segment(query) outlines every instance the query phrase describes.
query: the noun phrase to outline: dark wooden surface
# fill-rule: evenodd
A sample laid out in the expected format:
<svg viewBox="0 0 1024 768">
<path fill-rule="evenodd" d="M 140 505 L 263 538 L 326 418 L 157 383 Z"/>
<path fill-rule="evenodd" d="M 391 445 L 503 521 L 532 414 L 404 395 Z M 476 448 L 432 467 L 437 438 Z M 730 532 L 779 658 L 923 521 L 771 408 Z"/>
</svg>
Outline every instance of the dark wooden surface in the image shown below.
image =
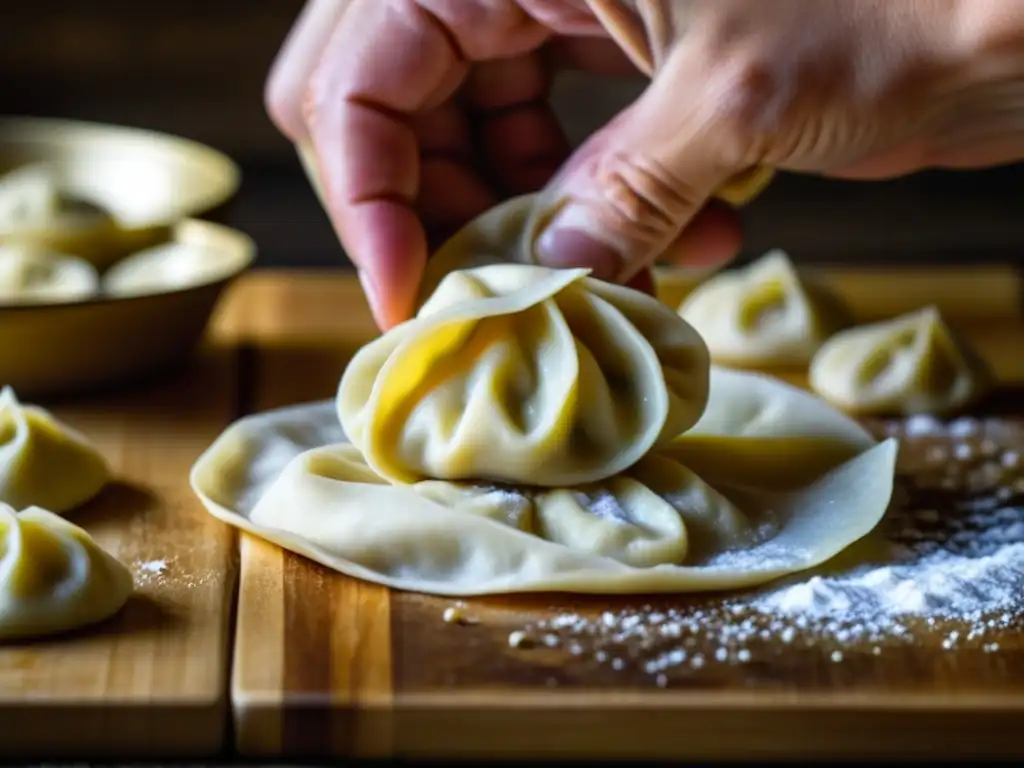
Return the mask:
<svg viewBox="0 0 1024 768">
<path fill-rule="evenodd" d="M 287 141 L 278 135 L 265 115 L 262 102 L 263 83 L 275 53 L 302 4 L 300 0 L 281 0 L 263 4 L 234 0 L 216 2 L 156 0 L 150 2 L 50 0 L 44 3 L 16 3 L 5 9 L 0 36 L 0 111 L 89 119 L 148 127 L 185 135 L 218 146 L 242 163 L 246 178 L 230 221 L 251 233 L 260 245 L 259 265 L 324 266 L 348 265 Z M 1024 166 L 976 173 L 929 173 L 891 182 L 870 184 L 781 177 L 742 214 L 748 238 L 744 259 L 779 245 L 803 261 L 844 262 L 910 261 L 917 264 L 1015 260 L 1024 246 L 1024 218 L 1018 190 L 1024 187 Z M 578 142 L 641 89 L 639 84 L 570 80 L 560 85 L 554 102 L 571 139 Z"/>
</svg>

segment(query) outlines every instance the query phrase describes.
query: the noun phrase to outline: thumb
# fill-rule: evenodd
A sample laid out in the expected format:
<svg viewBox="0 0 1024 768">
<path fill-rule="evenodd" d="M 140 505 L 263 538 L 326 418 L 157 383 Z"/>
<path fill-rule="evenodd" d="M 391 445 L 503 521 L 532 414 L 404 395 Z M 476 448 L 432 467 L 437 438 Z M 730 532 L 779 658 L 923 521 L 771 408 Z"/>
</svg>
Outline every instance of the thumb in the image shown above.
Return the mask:
<svg viewBox="0 0 1024 768">
<path fill-rule="evenodd" d="M 555 202 L 554 214 L 535 242 L 537 262 L 550 267 L 589 266 L 598 278 L 624 283 L 671 251 L 686 228 L 712 196 L 740 205 L 765 185 L 771 172 L 751 173 L 744 168 L 743 154 L 730 150 L 737 142 L 725 140 L 715 111 L 701 106 L 700 89 L 686 88 L 671 66 L 664 68 L 640 98 L 579 148 L 549 185 L 543 196 Z"/>
</svg>

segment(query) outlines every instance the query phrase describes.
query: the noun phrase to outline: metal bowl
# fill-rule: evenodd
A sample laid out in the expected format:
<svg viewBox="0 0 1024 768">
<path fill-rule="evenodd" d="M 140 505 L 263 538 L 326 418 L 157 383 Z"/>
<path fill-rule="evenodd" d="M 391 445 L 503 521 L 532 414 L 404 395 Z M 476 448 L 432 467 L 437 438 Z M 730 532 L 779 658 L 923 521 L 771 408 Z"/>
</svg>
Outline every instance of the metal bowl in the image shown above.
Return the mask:
<svg viewBox="0 0 1024 768">
<path fill-rule="evenodd" d="M 41 163 L 53 168 L 60 191 L 72 198 L 96 205 L 111 216 L 74 217 L 62 225 L 0 229 L 0 243 L 16 241 L 31 242 L 86 259 L 101 271 L 126 255 L 166 240 L 174 223 L 186 218 L 217 218 L 239 189 L 241 174 L 236 164 L 227 156 L 207 146 L 183 138 L 140 129 L 69 120 L 3 116 L 0 120 L 0 174 L 31 164 Z"/>
<path fill-rule="evenodd" d="M 230 262 L 212 279 L 164 292 L 120 297 L 103 295 L 80 302 L 0 306 L 0 382 L 12 386 L 23 399 L 66 396 L 132 382 L 170 371 L 187 360 L 202 338 L 223 290 L 251 265 L 257 251 L 254 242 L 245 234 L 213 222 L 189 219 L 170 226 L 170 241 L 207 252 L 215 252 L 220 263 Z"/>
</svg>

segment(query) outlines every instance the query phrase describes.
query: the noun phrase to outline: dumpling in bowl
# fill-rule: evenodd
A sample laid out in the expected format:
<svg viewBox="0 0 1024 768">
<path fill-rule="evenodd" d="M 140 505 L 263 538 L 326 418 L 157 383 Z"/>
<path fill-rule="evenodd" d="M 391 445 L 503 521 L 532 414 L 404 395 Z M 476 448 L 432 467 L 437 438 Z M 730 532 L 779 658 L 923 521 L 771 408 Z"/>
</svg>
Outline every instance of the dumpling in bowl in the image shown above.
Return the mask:
<svg viewBox="0 0 1024 768">
<path fill-rule="evenodd" d="M 425 479 L 467 479 L 552 486 L 586 482 L 614 474 L 634 463 L 656 445 L 666 443 L 698 421 L 708 395 L 709 363 L 703 342 L 688 324 L 663 304 L 646 294 L 588 277 L 586 269 L 556 270 L 522 264 L 498 264 L 449 274 L 415 317 L 357 352 L 341 379 L 337 401 L 341 425 L 375 471 L 395 482 L 412 482 Z"/>
<path fill-rule="evenodd" d="M 99 275 L 91 264 L 81 259 L 49 251 L 37 246 L 26 244 L 0 245 L 0 304 L 49 303 L 80 301 L 94 296 L 99 289 Z"/>
<path fill-rule="evenodd" d="M 836 335 L 819 350 L 810 367 L 809 384 L 817 394 L 847 412 L 863 415 L 909 415 L 925 413 L 943 415 L 966 408 L 986 394 L 993 381 L 987 365 L 973 349 L 947 326 L 936 308 L 928 307 L 893 319 L 853 328 Z"/>
<path fill-rule="evenodd" d="M 103 276 L 103 291 L 109 295 L 124 296 L 154 294 L 178 290 L 217 281 L 234 272 L 237 267 L 237 258 L 234 253 L 219 249 L 207 249 L 193 244 L 175 243 L 165 243 L 136 253 L 111 267 Z"/>
<path fill-rule="evenodd" d="M 838 298 L 821 286 L 799 274 L 787 255 L 782 250 L 773 250 L 744 268 L 718 274 L 696 288 L 682 303 L 678 311 L 704 338 L 714 362 L 739 367 L 784 368 L 807 365 L 824 340 L 850 323 L 849 313 Z"/>
<path fill-rule="evenodd" d="M 19 512 L 0 502 L 0 640 L 33 638 L 78 629 L 109 618 L 122 608 L 133 592 L 133 578 L 128 569 L 115 558 L 103 550 L 85 530 L 44 509 L 33 507 Z"/>
<path fill-rule="evenodd" d="M 105 210 L 89 201 L 68 194 L 62 187 L 57 171 L 49 164 L 39 163 L 22 166 L 0 176 L 0 242 L 23 242 L 78 256 L 87 257 L 95 250 L 108 246 L 119 233 L 119 228 L 113 217 Z"/>
<path fill-rule="evenodd" d="M 58 421 L 47 411 L 36 406 L 21 404 L 10 386 L 0 389 L 0 501 L 20 510 L 33 506 L 43 507 L 59 514 L 67 512 L 87 502 L 99 493 L 111 479 L 111 470 L 105 459 L 86 437 Z"/>
</svg>

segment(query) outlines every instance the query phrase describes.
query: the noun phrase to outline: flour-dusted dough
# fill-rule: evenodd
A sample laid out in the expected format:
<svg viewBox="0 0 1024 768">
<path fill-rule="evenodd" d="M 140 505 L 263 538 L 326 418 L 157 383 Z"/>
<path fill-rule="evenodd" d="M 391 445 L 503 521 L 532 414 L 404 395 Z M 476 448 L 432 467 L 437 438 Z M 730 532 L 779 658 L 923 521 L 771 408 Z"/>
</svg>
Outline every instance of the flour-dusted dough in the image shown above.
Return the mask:
<svg viewBox="0 0 1024 768">
<path fill-rule="evenodd" d="M 106 294 L 117 296 L 127 296 L 151 294 L 174 291 L 216 281 L 235 271 L 237 267 L 237 259 L 233 253 L 181 243 L 167 243 L 140 251 L 115 264 L 103 276 L 103 289 Z"/>
<path fill-rule="evenodd" d="M 109 618 L 121 609 L 133 592 L 133 579 L 128 569 L 115 558 L 103 550 L 85 530 L 44 509 L 33 507 L 17 512 L 8 505 L 0 503 L 0 640 L 33 638 L 78 629 Z"/>
<path fill-rule="evenodd" d="M 21 243 L 0 245 L 0 304 L 50 303 L 79 301 L 92 297 L 98 292 L 99 277 L 95 268 L 88 261 L 50 251 L 40 246 Z"/>
<path fill-rule="evenodd" d="M 889 505 L 896 461 L 896 442 L 876 443 L 865 430 L 812 395 L 765 376 L 712 368 L 709 407 L 695 429 L 609 480 L 558 489 L 430 480 L 411 485 L 391 485 L 372 470 L 346 438 L 328 401 L 246 417 L 232 425 L 196 462 L 191 477 L 192 487 L 215 517 L 341 572 L 391 587 L 444 595 L 469 595 L 550 590 L 597 593 L 689 592 L 752 586 L 821 564 L 873 529 Z M 790 466 L 780 477 L 772 472 Z"/>
<path fill-rule="evenodd" d="M 398 483 L 428 479 L 477 480 L 562 487 L 599 479 L 631 466 L 652 447 L 667 442 L 694 424 L 704 410 L 708 388 L 708 357 L 701 338 L 671 310 L 647 294 L 587 277 L 587 270 L 554 270 L 523 264 L 498 264 L 450 274 L 414 318 L 359 350 L 345 371 L 337 394 L 341 426 L 378 474 Z"/>
<path fill-rule="evenodd" d="M 96 496 L 111 479 L 111 470 L 105 459 L 85 436 L 56 420 L 48 411 L 33 405 L 21 405 L 12 387 L 0 389 L 0 503 L 6 503 L 18 511 L 35 505 L 62 515 Z"/>
<path fill-rule="evenodd" d="M 834 336 L 819 351 L 810 365 L 809 382 L 813 390 L 836 406 L 848 412 L 863 415 L 875 414 L 908 415 L 924 413 L 944 415 L 966 408 L 988 392 L 993 380 L 988 366 L 971 347 L 948 327 L 935 307 L 927 307 L 890 320 L 852 328 Z"/>
<path fill-rule="evenodd" d="M 678 311 L 703 337 L 715 363 L 745 367 L 786 367 L 807 365 L 823 342 L 836 332 L 849 325 L 849 313 L 840 300 L 826 289 L 800 274 L 783 251 L 774 249 L 744 268 L 716 274 L 695 289 L 682 303 Z"/>
</svg>

